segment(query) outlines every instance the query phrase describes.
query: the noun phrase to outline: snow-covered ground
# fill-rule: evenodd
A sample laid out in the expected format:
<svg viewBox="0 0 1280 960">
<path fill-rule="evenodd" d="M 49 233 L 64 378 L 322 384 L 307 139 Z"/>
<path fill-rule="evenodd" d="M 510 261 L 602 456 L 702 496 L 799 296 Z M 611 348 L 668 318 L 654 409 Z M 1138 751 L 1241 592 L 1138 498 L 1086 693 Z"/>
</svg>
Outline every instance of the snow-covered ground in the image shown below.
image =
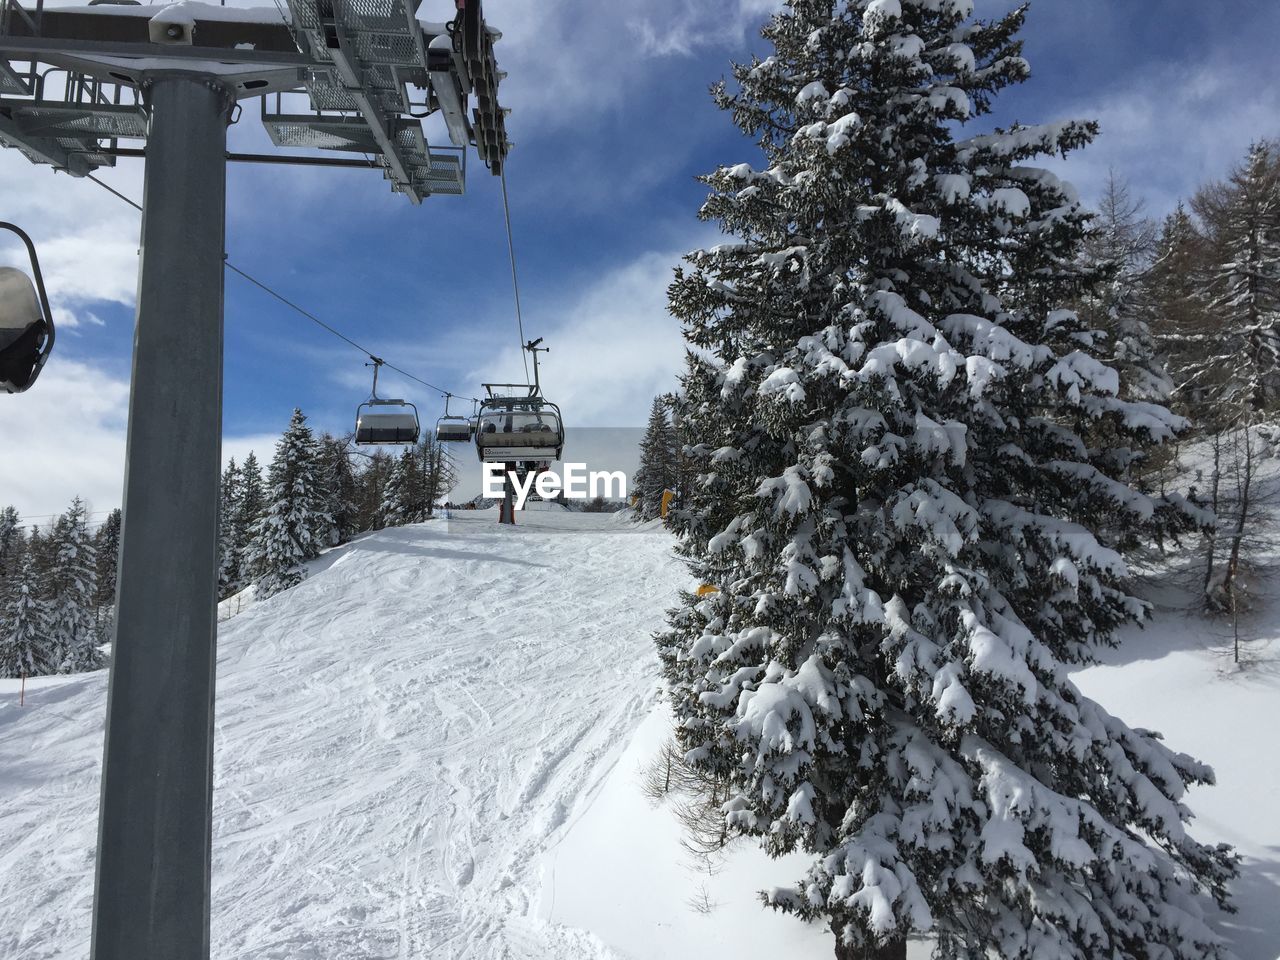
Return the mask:
<svg viewBox="0 0 1280 960">
<path fill-rule="evenodd" d="M 1156 617 L 1144 630 L 1127 630 L 1120 648 L 1107 654 L 1104 664 L 1076 674 L 1083 690 L 1130 723 L 1161 731 L 1171 745 L 1214 765 L 1219 785 L 1191 790 L 1189 804 L 1198 816 L 1192 830 L 1201 840 L 1231 843 L 1242 857 L 1240 878 L 1233 888 L 1238 914 L 1219 918 L 1216 925 L 1241 960 L 1280 959 L 1280 752 L 1274 744 L 1280 727 L 1280 601 L 1246 621 L 1248 665 L 1239 669 L 1231 661 L 1228 626 L 1187 610 L 1186 591 L 1173 583 L 1155 591 Z M 670 728 L 667 713 L 659 708 L 648 717 L 603 786 L 599 798 L 546 855 L 546 887 L 538 915 L 562 924 L 586 927 L 634 960 L 733 956 L 737 960 L 827 960 L 832 955 L 829 933 L 760 909 L 755 891 L 803 877 L 804 857 L 773 863 L 741 840 L 721 862 L 708 865 L 681 846 L 681 832 L 668 804 L 655 807 L 640 792 L 645 767 L 658 752 Z M 617 882 L 597 884 L 593 867 L 603 856 L 619 867 Z M 909 943 L 909 960 L 929 957 L 928 943 Z"/>
<path fill-rule="evenodd" d="M 301 586 L 239 612 L 220 626 L 213 902 L 214 956 L 222 960 L 431 958 L 435 960 L 677 960 L 731 956 L 738 960 L 817 960 L 832 955 L 827 933 L 760 908 L 755 890 L 800 876 L 803 860 L 774 863 L 742 844 L 710 870 L 685 850 L 669 807 L 654 807 L 640 793 L 641 770 L 665 737 L 667 720 L 655 697 L 656 665 L 650 638 L 673 591 L 689 582 L 660 527 L 637 527 L 619 515 L 570 513 L 539 504 L 514 530 L 497 527 L 493 511 L 456 511 L 452 519 L 377 533 L 324 555 Z M 1206 622 L 1182 611 L 1171 588 L 1155 624 L 1130 636 L 1106 664 L 1080 674 L 1083 688 L 1128 721 L 1163 730 L 1171 743 L 1216 765 L 1221 786 L 1192 793 L 1201 838 L 1232 841 L 1245 857 L 1238 892 L 1241 914 L 1222 923 L 1242 960 L 1275 960 L 1280 954 L 1280 754 L 1272 743 L 1280 722 L 1280 629 L 1275 616 L 1250 622 L 1252 667 L 1239 672 L 1206 640 Z M 27 682 L 27 706 L 18 708 L 16 681 L 0 681 L 0 960 L 83 960 L 87 953 L 105 673 Z M 912 958 L 927 956 L 927 945 L 913 943 Z"/>
<path fill-rule="evenodd" d="M 641 532 L 611 516 L 556 511 L 525 514 L 516 530 L 499 528 L 491 511 L 386 531 L 325 555 L 305 583 L 220 624 L 212 934 L 218 958 L 558 958 L 608 956 L 592 935 L 558 929 L 528 916 L 540 886 L 539 858 L 549 839 L 586 801 L 645 714 L 654 677 L 649 635 L 662 616 L 653 598 L 671 595 L 682 579 L 663 533 Z M 28 682 L 26 707 L 18 708 L 15 683 L 0 686 L 0 957 L 27 960 L 87 957 L 105 673 Z"/>
<path fill-rule="evenodd" d="M 1232 662 L 1229 625 L 1186 610 L 1186 593 L 1174 585 L 1155 591 L 1156 617 L 1145 630 L 1128 630 L 1120 647 L 1104 656 L 1104 664 L 1081 672 L 1076 678 L 1083 691 L 1131 724 L 1160 731 L 1170 745 L 1213 765 L 1218 784 L 1190 790 L 1188 803 L 1197 816 L 1192 832 L 1201 840 L 1230 843 L 1241 856 L 1240 877 L 1232 889 L 1239 913 L 1219 920 L 1218 927 L 1242 960 L 1275 960 L 1280 957 L 1280 751 L 1275 743 L 1280 732 L 1280 605 L 1274 600 L 1256 616 L 1247 618 L 1245 654 L 1252 662 L 1241 669 Z"/>
</svg>

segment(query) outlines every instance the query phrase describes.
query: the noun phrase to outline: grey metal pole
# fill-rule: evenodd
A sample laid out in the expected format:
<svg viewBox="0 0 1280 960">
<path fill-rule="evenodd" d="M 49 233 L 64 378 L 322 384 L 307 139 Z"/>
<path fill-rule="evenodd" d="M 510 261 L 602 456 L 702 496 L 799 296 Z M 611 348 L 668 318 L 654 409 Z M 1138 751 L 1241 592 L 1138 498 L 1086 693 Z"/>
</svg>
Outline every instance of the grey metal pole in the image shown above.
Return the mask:
<svg viewBox="0 0 1280 960">
<path fill-rule="evenodd" d="M 503 467 L 503 484 L 504 498 L 499 505 L 499 523 L 504 524 L 515 525 L 516 521 L 515 516 L 516 511 L 515 504 L 516 493 L 512 479 L 512 473 L 517 469 L 517 462 L 504 462 Z"/>
<path fill-rule="evenodd" d="M 142 89 L 150 111 L 115 632 L 109 684 L 92 935 L 92 960 L 203 960 L 209 956 L 213 704 L 216 643 L 216 564 L 220 465 L 226 129 L 232 104 L 230 92 L 211 76 L 165 72 L 147 77 Z"/>
</svg>

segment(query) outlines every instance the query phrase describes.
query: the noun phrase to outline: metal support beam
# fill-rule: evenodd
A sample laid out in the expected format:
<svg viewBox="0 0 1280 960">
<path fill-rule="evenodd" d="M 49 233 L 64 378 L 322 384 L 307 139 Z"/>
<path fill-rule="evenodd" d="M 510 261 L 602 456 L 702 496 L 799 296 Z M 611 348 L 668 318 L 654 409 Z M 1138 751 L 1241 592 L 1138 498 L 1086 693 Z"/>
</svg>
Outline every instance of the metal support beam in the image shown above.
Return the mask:
<svg viewBox="0 0 1280 960">
<path fill-rule="evenodd" d="M 517 469 L 517 463 L 507 461 L 503 466 L 503 498 L 499 503 L 499 524 L 515 525 L 516 499 L 516 493 L 512 479 L 512 473 Z"/>
<path fill-rule="evenodd" d="M 318 166 L 334 168 L 367 169 L 378 169 L 382 166 L 376 158 L 336 158 L 279 154 L 266 154 L 229 152 L 225 156 L 228 162 L 304 166 Z M 104 155 L 121 158 L 146 158 L 147 150 L 143 148 L 117 148 L 111 149 L 104 148 L 100 152 Z"/>
<path fill-rule="evenodd" d="M 146 77 L 142 88 L 150 111 L 138 293 L 115 630 L 110 675 L 93 919 L 92 960 L 205 960 L 209 955 L 213 700 L 216 641 L 216 563 L 220 465 L 226 130 L 234 97 L 214 76 L 163 72 Z"/>
</svg>

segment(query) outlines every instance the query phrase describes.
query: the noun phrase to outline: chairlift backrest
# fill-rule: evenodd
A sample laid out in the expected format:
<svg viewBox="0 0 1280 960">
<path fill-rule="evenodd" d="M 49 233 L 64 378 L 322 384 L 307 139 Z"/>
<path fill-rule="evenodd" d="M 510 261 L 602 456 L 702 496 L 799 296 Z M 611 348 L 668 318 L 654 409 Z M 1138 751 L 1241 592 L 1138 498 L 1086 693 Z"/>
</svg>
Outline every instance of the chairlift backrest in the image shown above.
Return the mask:
<svg viewBox="0 0 1280 960">
<path fill-rule="evenodd" d="M 29 237 L 13 224 L 0 222 L 0 228 L 15 234 L 23 241 L 27 249 L 35 279 L 15 267 L 0 266 L 0 388 L 9 393 L 23 392 L 33 384 L 52 350 L 55 330 L 34 247 Z"/>
<path fill-rule="evenodd" d="M 369 400 L 358 407 L 354 442 L 358 445 L 398 445 L 416 443 L 420 435 L 420 425 L 416 407 L 411 403 L 401 400 Z"/>
<path fill-rule="evenodd" d="M 7 337 L 6 341 L 0 343 L 0 347 L 13 340 L 12 331 L 21 331 L 43 318 L 34 282 L 25 274 L 16 268 L 0 266 L 0 337 Z"/>
<path fill-rule="evenodd" d="M 441 442 L 470 442 L 473 430 L 473 422 L 471 418 L 459 415 L 450 415 L 449 410 L 450 401 L 455 397 L 447 392 L 444 396 L 445 402 L 444 414 L 437 420 L 436 431 L 436 441 Z"/>
<path fill-rule="evenodd" d="M 469 442 L 472 438 L 472 422 L 469 418 L 461 417 L 442 417 L 437 421 L 436 432 L 436 439 L 440 442 Z"/>
</svg>

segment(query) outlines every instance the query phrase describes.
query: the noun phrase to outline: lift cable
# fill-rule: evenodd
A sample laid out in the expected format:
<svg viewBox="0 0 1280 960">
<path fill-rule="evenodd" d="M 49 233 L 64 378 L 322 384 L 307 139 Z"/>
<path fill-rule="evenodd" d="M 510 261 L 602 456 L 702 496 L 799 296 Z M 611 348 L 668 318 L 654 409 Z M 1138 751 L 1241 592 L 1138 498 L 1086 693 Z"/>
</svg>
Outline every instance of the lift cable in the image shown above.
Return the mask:
<svg viewBox="0 0 1280 960">
<path fill-rule="evenodd" d="M 506 233 L 508 242 L 515 307 L 518 330 L 518 349 L 524 365 L 527 385 L 529 381 L 528 359 L 525 355 L 525 339 L 523 329 L 521 303 L 516 266 L 516 257 L 514 246 L 507 186 L 505 174 L 505 164 L 502 164 L 500 174 Z"/>
<path fill-rule="evenodd" d="M 224 260 L 224 266 L 240 276 L 304 317 L 363 353 L 372 361 L 379 363 L 409 379 L 435 391 L 445 394 L 449 393 L 445 389 L 420 378 L 377 356 L 369 350 L 266 284 L 243 270 L 228 260 Z M 86 178 L 99 185 L 137 210 L 141 211 L 143 206 L 92 174 L 87 174 Z M 463 399 L 477 399 L 455 394 L 448 394 Z"/>
</svg>

